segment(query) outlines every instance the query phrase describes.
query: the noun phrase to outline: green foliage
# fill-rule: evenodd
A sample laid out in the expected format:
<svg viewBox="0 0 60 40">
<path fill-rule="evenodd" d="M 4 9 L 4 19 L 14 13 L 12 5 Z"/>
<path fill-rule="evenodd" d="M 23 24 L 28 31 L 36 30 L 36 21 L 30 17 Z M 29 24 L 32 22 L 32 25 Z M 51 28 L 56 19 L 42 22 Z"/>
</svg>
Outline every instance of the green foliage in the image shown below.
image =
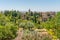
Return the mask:
<svg viewBox="0 0 60 40">
<path fill-rule="evenodd" d="M 57 12 L 56 16 L 55 14 L 53 18 L 52 15 L 48 13 L 47 16 L 48 17 L 46 21 L 45 22 L 42 20 L 43 18 L 42 12 L 41 14 L 38 12 L 33 12 L 29 10 L 29 11 L 24 14 L 24 12 L 20 12 L 15 10 L 9 11 L 7 10 L 1 13 L 0 14 L 0 39 L 2 40 L 3 37 L 3 40 L 5 40 L 5 38 L 10 38 L 11 39 L 15 38 L 17 30 L 18 27 L 22 27 L 24 29 L 32 30 L 32 28 L 36 28 L 41 29 L 45 28 L 46 29 L 52 29 L 57 37 L 60 38 L 60 12 Z M 40 20 L 41 18 L 41 22 Z M 4 29 L 4 30 L 3 31 L 3 29 Z"/>
<path fill-rule="evenodd" d="M 27 29 L 32 30 L 33 27 L 34 29 L 34 24 L 31 22 L 28 21 L 20 23 L 20 25 L 18 25 L 24 29 Z"/>
<path fill-rule="evenodd" d="M 19 27 L 23 28 L 24 30 L 26 28 L 26 24 L 24 23 L 20 23 Z"/>
<path fill-rule="evenodd" d="M 7 23 L 6 26 L 4 26 L 0 25 L 0 40 L 5 40 L 9 39 L 9 40 L 13 39 L 18 35 L 16 33 L 18 28 L 16 27 L 18 26 L 15 26 L 11 23 Z"/>
<path fill-rule="evenodd" d="M 18 28 L 14 23 L 10 22 L 10 19 L 8 15 L 0 14 L 0 40 L 10 40 L 14 39 L 17 35 L 16 33 L 18 29 Z"/>
<path fill-rule="evenodd" d="M 30 22 L 28 22 L 27 21 L 26 26 L 29 30 L 33 30 L 31 29 L 34 28 L 34 24 Z"/>
<path fill-rule="evenodd" d="M 6 16 L 10 16 L 10 11 L 6 10 L 4 12 L 5 17 Z"/>
<path fill-rule="evenodd" d="M 58 38 L 60 38 L 60 12 L 57 12 L 56 19 L 56 32 L 55 32 Z"/>
</svg>

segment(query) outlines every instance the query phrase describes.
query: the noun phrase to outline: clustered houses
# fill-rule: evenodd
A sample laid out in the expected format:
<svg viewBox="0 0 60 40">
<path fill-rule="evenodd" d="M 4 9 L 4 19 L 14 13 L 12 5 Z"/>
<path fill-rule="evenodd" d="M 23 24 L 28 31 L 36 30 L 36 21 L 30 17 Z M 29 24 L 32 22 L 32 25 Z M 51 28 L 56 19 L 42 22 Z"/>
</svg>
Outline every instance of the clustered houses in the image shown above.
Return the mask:
<svg viewBox="0 0 60 40">
<path fill-rule="evenodd" d="M 47 21 L 49 18 L 53 18 L 55 16 L 55 12 L 36 12 L 36 13 L 29 10 L 29 12 L 22 13 L 21 17 L 24 21 L 26 18 L 27 20 L 39 20 L 37 22 L 40 21 L 41 22 L 41 21 L 44 21 L 44 22 Z M 35 16 L 37 16 L 35 17 Z M 36 15 L 35 14 L 36 14 Z M 35 15 L 35 16 L 34 15 Z"/>
<path fill-rule="evenodd" d="M 42 21 L 45 21 L 49 18 L 53 18 L 55 16 L 55 12 L 41 12 L 42 17 Z"/>
</svg>

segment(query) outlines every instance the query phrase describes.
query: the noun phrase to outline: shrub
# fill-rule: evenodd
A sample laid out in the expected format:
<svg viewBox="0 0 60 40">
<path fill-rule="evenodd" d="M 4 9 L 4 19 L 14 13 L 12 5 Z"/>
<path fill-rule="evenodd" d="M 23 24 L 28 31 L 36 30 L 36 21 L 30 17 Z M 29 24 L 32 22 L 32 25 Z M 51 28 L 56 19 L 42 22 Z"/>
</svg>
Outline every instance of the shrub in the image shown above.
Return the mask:
<svg viewBox="0 0 60 40">
<path fill-rule="evenodd" d="M 17 26 L 12 25 L 14 24 L 8 23 L 7 22 L 6 26 L 4 26 L 0 25 L 0 40 L 11 40 L 13 39 L 18 35 L 16 34 L 17 30 Z"/>
</svg>

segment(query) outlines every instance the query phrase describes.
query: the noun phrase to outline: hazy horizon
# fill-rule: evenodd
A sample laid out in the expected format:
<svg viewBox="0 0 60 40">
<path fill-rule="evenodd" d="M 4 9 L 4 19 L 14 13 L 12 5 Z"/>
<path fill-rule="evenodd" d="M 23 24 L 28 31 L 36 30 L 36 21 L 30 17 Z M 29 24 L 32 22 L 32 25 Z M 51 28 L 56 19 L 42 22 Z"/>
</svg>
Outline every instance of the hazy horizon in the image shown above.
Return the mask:
<svg viewBox="0 0 60 40">
<path fill-rule="evenodd" d="M 33 11 L 60 11 L 60 0 L 0 0 L 0 11 L 3 10 L 1 11 L 6 10 L 13 10 L 11 9 L 15 10 L 24 11 L 28 11 L 30 9 Z"/>
</svg>

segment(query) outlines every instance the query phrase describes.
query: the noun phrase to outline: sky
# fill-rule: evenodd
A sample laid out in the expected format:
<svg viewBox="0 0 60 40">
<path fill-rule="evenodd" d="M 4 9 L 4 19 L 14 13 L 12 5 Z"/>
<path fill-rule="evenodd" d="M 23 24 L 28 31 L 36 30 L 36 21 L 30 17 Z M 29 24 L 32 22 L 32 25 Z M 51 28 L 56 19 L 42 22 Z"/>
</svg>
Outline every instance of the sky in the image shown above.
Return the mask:
<svg viewBox="0 0 60 40">
<path fill-rule="evenodd" d="M 0 10 L 13 10 L 11 9 L 15 10 L 24 11 L 28 11 L 29 9 L 33 11 L 60 11 L 60 0 L 0 0 Z"/>
</svg>

